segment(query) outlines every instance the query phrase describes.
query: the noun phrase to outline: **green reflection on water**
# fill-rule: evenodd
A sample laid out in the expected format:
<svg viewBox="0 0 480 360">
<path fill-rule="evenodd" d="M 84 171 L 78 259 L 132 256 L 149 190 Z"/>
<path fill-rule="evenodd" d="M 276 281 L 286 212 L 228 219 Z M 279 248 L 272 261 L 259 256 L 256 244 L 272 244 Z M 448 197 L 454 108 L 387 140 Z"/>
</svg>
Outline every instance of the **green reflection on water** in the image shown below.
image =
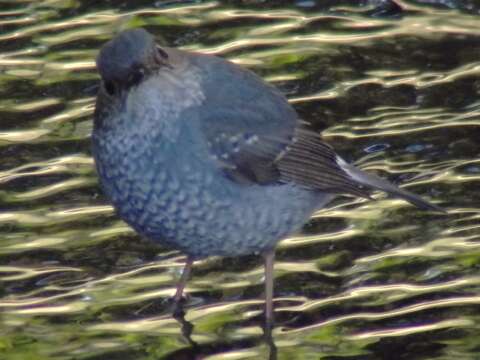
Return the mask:
<svg viewBox="0 0 480 360">
<path fill-rule="evenodd" d="M 314 216 L 303 232 L 280 243 L 276 268 L 276 327 L 273 332 L 280 359 L 383 358 L 386 352 L 410 359 L 473 359 L 479 354 L 479 233 L 478 184 L 480 171 L 477 130 L 480 117 L 478 63 L 480 24 L 473 11 L 440 8 L 414 2 L 397 2 L 404 8 L 401 16 L 374 16 L 356 2 L 332 4 L 313 2 L 312 8 L 291 4 L 239 2 L 121 2 L 115 6 L 78 1 L 10 1 L 1 12 L 0 96 L 0 239 L 0 300 L 1 316 L 0 359 L 151 359 L 201 356 L 206 359 L 265 359 L 271 350 L 262 337 L 263 274 L 260 260 L 253 256 L 239 259 L 212 259 L 195 262 L 185 319 L 195 326 L 190 339 L 198 344 L 195 349 L 182 334 L 182 324 L 171 316 L 170 298 L 184 260 L 180 255 L 143 240 L 117 218 L 99 190 L 88 146 L 97 77 L 93 62 L 99 47 L 119 29 L 144 25 L 169 45 L 221 55 L 252 69 L 284 90 L 303 119 L 310 120 L 339 151 L 363 168 L 397 180 L 400 184 L 448 208 L 449 216 L 421 213 L 402 201 L 374 194 L 375 201 L 341 198 Z M 371 145 L 382 145 L 381 150 L 369 153 Z"/>
</svg>

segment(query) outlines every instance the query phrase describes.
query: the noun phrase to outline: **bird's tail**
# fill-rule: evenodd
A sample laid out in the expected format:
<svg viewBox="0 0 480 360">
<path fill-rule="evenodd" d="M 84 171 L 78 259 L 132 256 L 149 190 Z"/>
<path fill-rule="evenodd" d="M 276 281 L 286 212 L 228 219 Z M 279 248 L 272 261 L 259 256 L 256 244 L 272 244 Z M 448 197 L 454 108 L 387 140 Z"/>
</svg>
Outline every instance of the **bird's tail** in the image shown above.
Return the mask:
<svg viewBox="0 0 480 360">
<path fill-rule="evenodd" d="M 446 213 L 446 211 L 440 207 L 424 200 L 420 197 L 408 191 L 402 189 L 385 180 L 378 177 L 372 174 L 367 173 L 346 162 L 342 158 L 337 158 L 337 161 L 340 167 L 356 181 L 362 185 L 375 189 L 383 191 L 403 199 L 409 202 L 419 208 L 425 210 L 429 210 Z"/>
</svg>

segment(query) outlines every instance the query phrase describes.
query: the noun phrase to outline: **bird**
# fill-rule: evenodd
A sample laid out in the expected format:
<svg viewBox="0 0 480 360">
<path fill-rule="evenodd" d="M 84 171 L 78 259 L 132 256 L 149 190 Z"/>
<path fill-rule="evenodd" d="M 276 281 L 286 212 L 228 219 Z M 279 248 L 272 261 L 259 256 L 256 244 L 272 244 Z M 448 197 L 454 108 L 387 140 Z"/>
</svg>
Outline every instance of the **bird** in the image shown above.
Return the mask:
<svg viewBox="0 0 480 360">
<path fill-rule="evenodd" d="M 371 192 L 377 190 L 402 199 L 423 210 L 445 212 L 442 208 L 375 175 L 363 171 L 342 159 L 311 125 L 300 117 L 282 93 L 253 72 L 224 58 L 160 45 L 152 34 L 140 27 L 120 32 L 102 46 L 96 58 L 96 66 L 101 79 L 95 105 L 92 137 L 92 152 L 101 187 L 119 216 L 142 237 L 186 254 L 186 261 L 174 296 L 175 304 L 180 303 L 194 261 L 213 256 L 233 257 L 250 254 L 263 256 L 265 278 L 265 319 L 267 326 L 273 326 L 273 277 L 275 249 L 279 241 L 300 230 L 314 212 L 323 208 L 339 194 L 371 199 Z"/>
</svg>

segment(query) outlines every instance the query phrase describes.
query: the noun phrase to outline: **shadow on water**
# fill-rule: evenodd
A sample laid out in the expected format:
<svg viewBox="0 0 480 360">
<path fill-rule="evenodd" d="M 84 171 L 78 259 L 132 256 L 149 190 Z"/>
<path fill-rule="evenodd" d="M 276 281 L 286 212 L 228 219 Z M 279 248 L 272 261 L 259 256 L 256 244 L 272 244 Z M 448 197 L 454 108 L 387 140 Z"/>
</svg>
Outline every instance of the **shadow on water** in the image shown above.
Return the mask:
<svg viewBox="0 0 480 360">
<path fill-rule="evenodd" d="M 478 144 L 480 119 L 480 9 L 476 1 L 139 1 L 21 1 L 0 1 L 0 323 L 0 359 L 73 359 L 77 360 L 154 359 L 399 359 L 424 360 L 477 359 L 479 354 L 480 256 L 480 165 Z M 284 91 L 302 118 L 310 121 L 345 158 L 365 169 L 381 174 L 449 210 L 449 216 L 418 211 L 401 201 L 374 194 L 375 201 L 340 197 L 314 216 L 300 234 L 284 240 L 278 248 L 275 269 L 275 328 L 270 332 L 262 329 L 263 267 L 258 256 L 196 261 L 183 314 L 174 318 L 168 302 L 185 261 L 181 255 L 141 239 L 117 217 L 99 189 L 90 154 L 91 121 L 98 78 L 93 62 L 100 46 L 122 28 L 145 27 L 168 45 L 224 56 L 256 72 Z"/>
</svg>

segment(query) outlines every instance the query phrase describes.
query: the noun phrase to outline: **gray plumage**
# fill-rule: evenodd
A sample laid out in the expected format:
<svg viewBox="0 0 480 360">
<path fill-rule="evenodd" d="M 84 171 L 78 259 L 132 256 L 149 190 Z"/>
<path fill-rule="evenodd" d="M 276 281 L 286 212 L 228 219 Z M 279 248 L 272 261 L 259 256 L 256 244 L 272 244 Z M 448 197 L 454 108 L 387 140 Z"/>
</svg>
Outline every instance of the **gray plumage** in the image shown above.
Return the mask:
<svg viewBox="0 0 480 360">
<path fill-rule="evenodd" d="M 221 58 L 157 46 L 152 36 L 142 29 L 124 31 L 104 46 L 96 60 L 102 81 L 96 104 L 93 139 L 93 152 L 102 187 L 121 217 L 141 234 L 153 240 L 180 250 L 193 257 L 216 255 L 231 256 L 272 250 L 280 239 L 300 229 L 314 211 L 321 208 L 338 193 L 369 197 L 369 189 L 378 189 L 402 198 L 423 209 L 442 211 L 438 207 L 373 175 L 368 174 L 341 160 L 328 145 L 302 122 L 282 94 L 253 73 Z"/>
</svg>

